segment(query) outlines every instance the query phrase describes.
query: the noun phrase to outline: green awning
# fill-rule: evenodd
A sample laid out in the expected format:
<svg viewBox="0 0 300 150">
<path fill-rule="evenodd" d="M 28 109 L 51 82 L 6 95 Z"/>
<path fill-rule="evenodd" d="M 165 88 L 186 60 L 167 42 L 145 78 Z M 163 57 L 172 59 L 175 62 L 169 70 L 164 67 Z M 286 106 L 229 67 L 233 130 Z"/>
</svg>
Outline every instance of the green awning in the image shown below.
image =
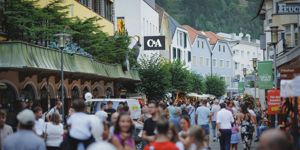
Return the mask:
<svg viewBox="0 0 300 150">
<path fill-rule="evenodd" d="M 61 63 L 60 62 L 61 55 L 59 51 L 54 49 L 51 49 L 30 44 L 21 42 L 0 42 L 0 68 L 14 68 L 18 69 L 25 68 L 44 69 L 48 70 L 59 71 Z M 139 75 L 138 75 L 137 71 L 123 71 L 121 65 L 117 64 L 106 64 L 98 62 L 87 57 L 75 54 L 73 55 L 65 53 L 64 56 L 64 71 L 72 73 L 81 73 L 94 75 L 104 77 L 115 79 L 127 79 L 131 80 L 140 81 Z"/>
</svg>

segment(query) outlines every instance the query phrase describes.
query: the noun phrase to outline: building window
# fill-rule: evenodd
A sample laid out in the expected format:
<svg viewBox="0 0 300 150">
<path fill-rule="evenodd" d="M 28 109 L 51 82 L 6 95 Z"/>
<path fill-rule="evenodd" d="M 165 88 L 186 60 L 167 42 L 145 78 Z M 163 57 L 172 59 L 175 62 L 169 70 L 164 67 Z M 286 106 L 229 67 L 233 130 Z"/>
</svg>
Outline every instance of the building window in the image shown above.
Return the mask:
<svg viewBox="0 0 300 150">
<path fill-rule="evenodd" d="M 192 65 L 196 66 L 196 56 L 193 56 L 192 61 Z"/>
<path fill-rule="evenodd" d="M 183 46 L 183 35 L 181 31 L 179 35 L 180 41 L 180 46 Z"/>
<path fill-rule="evenodd" d="M 222 68 L 224 67 L 224 61 L 223 60 L 219 60 L 219 67 Z"/>
<path fill-rule="evenodd" d="M 204 42 L 202 40 L 202 48 L 204 48 Z"/>
<path fill-rule="evenodd" d="M 188 51 L 188 62 L 191 62 L 191 53 L 192 52 Z"/>
<path fill-rule="evenodd" d="M 223 52 L 225 52 L 225 46 L 223 46 Z"/>
<path fill-rule="evenodd" d="M 112 9 L 113 5 L 112 2 L 109 0 L 104 0 L 104 8 L 105 16 L 104 17 L 110 21 L 112 21 L 113 17 L 112 15 L 112 11 L 113 7 Z"/>
<path fill-rule="evenodd" d="M 97 14 L 101 14 L 101 5 L 99 0 L 93 0 L 92 3 L 92 7 L 95 13 L 96 12 Z M 72 3 L 72 5 L 73 5 L 73 4 Z M 73 15 L 72 14 L 72 16 L 73 16 Z"/>
<path fill-rule="evenodd" d="M 176 59 L 176 48 L 173 47 L 173 59 Z"/>
<path fill-rule="evenodd" d="M 204 60 L 203 57 L 200 57 L 199 64 L 201 66 L 205 65 L 204 64 Z"/>
<path fill-rule="evenodd" d="M 200 42 L 201 41 L 197 40 L 197 45 L 198 49 L 200 46 Z"/>
<path fill-rule="evenodd" d="M 181 60 L 181 51 L 178 47 L 177 52 L 177 59 L 180 60 Z"/>
<path fill-rule="evenodd" d="M 251 52 L 247 51 L 247 57 L 250 58 L 250 53 Z"/>
<path fill-rule="evenodd" d="M 215 59 L 214 58 L 212 63 L 214 68 L 215 67 L 217 66 L 217 60 Z"/>
<path fill-rule="evenodd" d="M 89 0 L 79 0 L 80 3 L 85 6 L 88 7 L 88 4 Z"/>
<path fill-rule="evenodd" d="M 284 30 L 285 35 L 286 47 L 289 48 L 293 48 L 297 42 L 298 41 L 298 37 L 297 37 L 298 35 L 296 31 L 297 27 L 297 25 L 295 24 L 286 24 L 288 25 L 284 25 L 285 31 Z M 292 34 L 294 34 L 294 39 L 292 39 Z"/>
<path fill-rule="evenodd" d="M 206 62 L 205 63 L 207 67 L 210 66 L 210 59 L 208 58 L 206 58 Z"/>
<path fill-rule="evenodd" d="M 184 43 L 184 48 L 188 47 L 187 46 L 187 42 L 188 38 L 187 40 L 187 34 L 185 33 L 183 33 L 184 39 L 183 37 Z"/>
<path fill-rule="evenodd" d="M 235 70 L 238 70 L 239 66 L 239 63 L 235 62 Z"/>
<path fill-rule="evenodd" d="M 242 49 L 241 54 L 241 56 L 244 57 L 244 51 Z"/>
<path fill-rule="evenodd" d="M 221 45 L 219 45 L 219 53 L 221 50 Z"/>
<path fill-rule="evenodd" d="M 230 68 L 230 62 L 228 61 L 226 61 L 226 68 Z"/>
</svg>

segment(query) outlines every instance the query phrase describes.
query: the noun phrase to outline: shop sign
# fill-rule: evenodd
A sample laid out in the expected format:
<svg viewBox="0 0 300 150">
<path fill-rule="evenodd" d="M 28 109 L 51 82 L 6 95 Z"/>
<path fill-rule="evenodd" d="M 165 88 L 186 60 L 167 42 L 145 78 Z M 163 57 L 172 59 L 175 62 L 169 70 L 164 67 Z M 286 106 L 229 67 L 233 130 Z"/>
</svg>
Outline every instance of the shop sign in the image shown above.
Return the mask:
<svg viewBox="0 0 300 150">
<path fill-rule="evenodd" d="M 258 63 L 258 84 L 260 89 L 271 89 L 273 86 L 273 76 L 272 65 L 272 61 L 261 61 L 259 62 Z"/>
<path fill-rule="evenodd" d="M 280 91 L 281 90 L 268 90 L 267 97 L 268 113 L 269 115 L 273 115 L 279 113 L 281 104 Z"/>
<path fill-rule="evenodd" d="M 276 10 L 276 14 L 280 15 L 293 14 L 300 14 L 300 3 L 287 3 L 277 2 L 276 5 L 277 9 Z"/>
<path fill-rule="evenodd" d="M 165 50 L 165 36 L 144 36 L 144 50 Z"/>
<path fill-rule="evenodd" d="M 238 91 L 239 93 L 243 93 L 245 90 L 244 82 L 239 82 L 238 85 Z"/>
</svg>

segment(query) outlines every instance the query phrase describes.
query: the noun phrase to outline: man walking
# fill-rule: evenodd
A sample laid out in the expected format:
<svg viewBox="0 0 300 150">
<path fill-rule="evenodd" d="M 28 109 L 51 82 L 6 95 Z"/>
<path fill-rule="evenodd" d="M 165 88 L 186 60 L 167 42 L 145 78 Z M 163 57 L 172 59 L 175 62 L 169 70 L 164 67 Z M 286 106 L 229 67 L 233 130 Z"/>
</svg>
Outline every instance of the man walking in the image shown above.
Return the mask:
<svg viewBox="0 0 300 150">
<path fill-rule="evenodd" d="M 232 129 L 231 123 L 235 122 L 232 114 L 229 110 L 226 109 L 226 105 L 225 103 L 221 103 L 220 105 L 221 109 L 217 114 L 216 118 L 217 128 L 217 132 L 220 139 L 220 149 L 223 150 L 230 150 L 231 133 L 231 127 Z"/>
<path fill-rule="evenodd" d="M 46 150 L 46 147 L 44 142 L 42 138 L 38 137 L 34 132 L 33 129 L 32 131 L 35 121 L 35 116 L 33 112 L 30 110 L 26 109 L 22 111 L 17 115 L 17 118 L 19 122 L 19 130 L 15 133 L 10 135 L 5 139 L 3 147 L 3 150 Z"/>
<path fill-rule="evenodd" d="M 212 106 L 211 112 L 212 114 L 212 123 L 211 121 L 212 129 L 213 141 L 215 142 L 217 138 L 216 129 L 216 118 L 217 114 L 220 110 L 221 109 L 219 103 L 219 101 L 217 100 L 215 100 L 213 105 Z"/>
<path fill-rule="evenodd" d="M 0 139 L 1 137 L 0 142 L 0 148 L 4 147 L 3 146 L 4 141 L 7 137 L 8 136 L 13 133 L 12 127 L 6 124 L 5 125 L 6 119 L 6 112 L 4 110 L 0 110 Z"/>
<path fill-rule="evenodd" d="M 33 111 L 35 115 L 35 120 L 36 118 L 34 128 L 35 132 L 38 136 L 43 137 L 45 123 L 43 119 L 41 119 L 42 115 L 42 108 L 38 106 L 34 108 Z"/>
<path fill-rule="evenodd" d="M 149 113 L 151 114 L 151 118 L 147 118 L 149 119 L 145 120 L 144 125 L 142 137 L 146 142 L 153 142 L 155 139 L 155 132 L 154 132 L 156 127 L 156 123 L 158 119 L 158 113 L 157 115 L 158 109 L 158 105 L 154 101 L 150 101 L 148 104 Z"/>
<path fill-rule="evenodd" d="M 209 126 L 210 116 L 211 118 L 211 113 L 208 107 L 207 106 L 207 102 L 208 101 L 204 100 L 202 101 L 202 105 L 196 109 L 196 115 L 195 119 L 198 126 L 199 125 L 205 132 L 206 137 L 207 135 L 207 139 L 209 139 L 209 134 L 210 134 L 209 130 L 210 130 Z"/>
</svg>

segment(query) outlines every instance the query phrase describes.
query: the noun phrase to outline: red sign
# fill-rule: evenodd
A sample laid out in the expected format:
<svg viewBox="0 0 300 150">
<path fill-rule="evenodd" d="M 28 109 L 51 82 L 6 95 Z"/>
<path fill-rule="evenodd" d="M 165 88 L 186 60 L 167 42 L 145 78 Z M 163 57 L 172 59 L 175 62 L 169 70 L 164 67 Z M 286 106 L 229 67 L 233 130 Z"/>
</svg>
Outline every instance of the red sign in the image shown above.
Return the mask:
<svg viewBox="0 0 300 150">
<path fill-rule="evenodd" d="M 273 115 L 279 113 L 281 104 L 280 91 L 281 90 L 268 90 L 267 96 L 268 114 L 269 114 Z"/>
</svg>

